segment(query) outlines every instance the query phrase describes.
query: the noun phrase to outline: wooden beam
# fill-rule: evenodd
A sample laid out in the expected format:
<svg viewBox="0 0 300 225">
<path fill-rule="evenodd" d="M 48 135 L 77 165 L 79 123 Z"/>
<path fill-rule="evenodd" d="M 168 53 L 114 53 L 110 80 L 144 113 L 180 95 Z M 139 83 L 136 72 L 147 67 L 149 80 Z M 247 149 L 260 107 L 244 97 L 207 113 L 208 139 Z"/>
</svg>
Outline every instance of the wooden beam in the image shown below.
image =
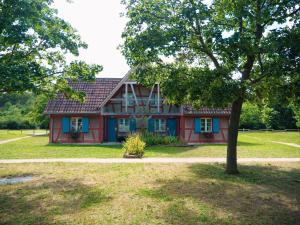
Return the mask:
<svg viewBox="0 0 300 225">
<path fill-rule="evenodd" d="M 161 85 L 157 84 L 157 97 L 158 101 L 157 106 L 158 114 L 160 111 L 160 86 Z"/>
<path fill-rule="evenodd" d="M 125 83 L 125 112 L 129 111 L 128 110 L 128 85 L 129 84 Z"/>
<path fill-rule="evenodd" d="M 132 91 L 133 94 L 135 99 L 136 105 L 139 106 L 138 102 L 134 89 L 133 84 L 130 84 Z"/>
<path fill-rule="evenodd" d="M 150 102 L 154 88 L 155 85 L 153 85 L 150 92 L 146 106 L 148 106 Z"/>
</svg>

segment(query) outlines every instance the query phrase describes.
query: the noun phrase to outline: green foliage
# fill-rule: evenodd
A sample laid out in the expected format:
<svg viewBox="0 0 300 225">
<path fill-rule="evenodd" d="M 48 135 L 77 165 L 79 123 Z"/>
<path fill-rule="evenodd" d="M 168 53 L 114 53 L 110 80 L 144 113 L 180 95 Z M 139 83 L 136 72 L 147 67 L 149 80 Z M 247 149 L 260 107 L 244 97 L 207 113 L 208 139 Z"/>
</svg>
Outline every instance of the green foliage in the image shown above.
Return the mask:
<svg viewBox="0 0 300 225">
<path fill-rule="evenodd" d="M 34 128 L 38 127 L 46 129 L 49 127 L 49 120 L 48 116 L 43 114 L 46 105 L 48 100 L 48 97 L 44 95 L 37 96 L 31 93 L 27 93 L 19 94 L 14 93 L 12 94 L 4 94 L 0 95 L 0 129 L 23 129 Z"/>
<path fill-rule="evenodd" d="M 136 156 L 140 158 L 143 157 L 144 153 L 144 150 L 146 145 L 144 141 L 141 138 L 139 134 L 135 134 L 127 138 L 126 142 L 123 145 L 123 149 L 125 157 L 127 155 L 132 155 Z"/>
<path fill-rule="evenodd" d="M 247 102 L 243 104 L 243 106 L 242 111 L 240 119 L 240 128 L 255 129 L 260 129 L 265 128 L 265 126 L 262 120 L 262 116 L 261 109 L 255 104 L 248 102 Z"/>
<path fill-rule="evenodd" d="M 123 33 L 124 43 L 122 47 L 122 51 L 129 64 L 137 67 L 135 74 L 136 78 L 144 84 L 149 84 L 159 80 L 161 89 L 170 101 L 178 103 L 185 102 L 196 105 L 217 106 L 226 106 L 241 96 L 244 100 L 254 96 L 272 94 L 273 87 L 279 88 L 284 86 L 286 96 L 293 96 L 297 91 L 297 84 L 299 84 L 299 26 L 298 27 L 299 9 L 297 1 L 237 1 L 228 0 L 224 1 L 218 0 L 213 1 L 211 5 L 205 5 L 202 1 L 152 0 L 122 0 L 127 8 L 126 16 L 129 20 Z M 291 26 L 285 26 L 287 17 L 289 19 Z M 279 24 L 276 28 L 270 29 L 275 23 Z"/>
<path fill-rule="evenodd" d="M 57 10 L 51 8 L 52 0 L 13 0 L 9 1 L 0 1 L 0 63 L 0 93 L 4 93 L 23 92 L 29 90 L 36 92 L 46 92 L 55 93 L 61 91 L 70 95 L 74 98 L 84 99 L 71 89 L 67 84 L 66 79 L 70 79 L 75 80 L 79 79 L 84 80 L 93 80 L 96 74 L 102 70 L 102 67 L 98 65 L 89 65 L 82 61 L 74 61 L 68 64 L 65 57 L 66 52 L 67 53 L 78 57 L 80 48 L 87 48 L 87 44 L 83 42 L 74 28 L 67 22 L 57 16 Z"/>
<path fill-rule="evenodd" d="M 41 95 L 36 96 L 34 102 L 32 106 L 32 109 L 29 115 L 31 122 L 43 129 L 48 129 L 49 127 L 49 116 L 44 114 L 44 111 L 47 105 L 49 98 L 45 95 L 41 94 Z"/>
<path fill-rule="evenodd" d="M 296 103 L 291 103 L 291 107 L 293 111 L 295 120 L 296 120 L 296 125 L 299 129 L 300 127 L 300 105 L 294 104 Z"/>
<path fill-rule="evenodd" d="M 179 143 L 179 140 L 174 136 L 163 136 L 159 134 L 147 132 L 148 131 L 144 132 L 143 132 L 141 136 L 142 140 L 146 143 L 147 146 L 159 145 L 163 145 L 174 144 Z"/>
<path fill-rule="evenodd" d="M 7 95 L 0 95 L 0 129 L 24 129 L 35 128 L 35 124 L 30 120 L 29 114 L 32 109 L 34 98 L 31 94 L 27 93 L 22 95 L 17 94 Z"/>
</svg>

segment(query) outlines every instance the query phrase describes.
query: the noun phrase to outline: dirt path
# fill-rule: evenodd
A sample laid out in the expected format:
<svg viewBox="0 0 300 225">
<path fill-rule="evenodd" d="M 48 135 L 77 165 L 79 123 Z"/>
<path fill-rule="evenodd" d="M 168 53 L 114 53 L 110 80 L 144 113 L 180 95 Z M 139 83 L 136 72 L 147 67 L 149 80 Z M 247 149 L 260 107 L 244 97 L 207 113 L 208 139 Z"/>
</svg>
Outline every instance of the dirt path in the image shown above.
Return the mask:
<svg viewBox="0 0 300 225">
<path fill-rule="evenodd" d="M 21 163 L 51 163 L 55 162 L 74 163 L 99 163 L 103 164 L 126 163 L 222 163 L 226 162 L 226 158 L 220 158 L 198 157 L 194 157 L 192 158 L 151 158 L 135 159 L 113 158 L 64 158 L 42 159 L 16 159 L 0 160 L 0 164 Z M 260 162 L 300 162 L 300 158 L 241 158 L 237 160 L 239 163 Z"/>
<path fill-rule="evenodd" d="M 31 136 L 26 136 L 22 137 L 10 139 L 0 141 L 0 144 L 3 144 L 15 141 L 23 139 L 33 137 Z"/>
<path fill-rule="evenodd" d="M 300 148 L 300 145 L 298 144 L 283 142 L 271 141 L 274 143 L 276 143 L 290 146 L 295 147 L 296 147 Z"/>
</svg>

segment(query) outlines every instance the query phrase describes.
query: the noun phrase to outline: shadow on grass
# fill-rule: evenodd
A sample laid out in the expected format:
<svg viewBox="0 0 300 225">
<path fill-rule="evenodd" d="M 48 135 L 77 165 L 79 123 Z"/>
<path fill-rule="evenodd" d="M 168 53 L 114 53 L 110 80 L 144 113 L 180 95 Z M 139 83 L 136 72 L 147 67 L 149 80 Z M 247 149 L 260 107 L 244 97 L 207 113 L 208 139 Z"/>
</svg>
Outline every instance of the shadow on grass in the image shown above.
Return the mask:
<svg viewBox="0 0 300 225">
<path fill-rule="evenodd" d="M 0 191 L 0 224 L 65 224 L 53 218 L 56 216 L 62 216 L 70 214 L 75 214 L 87 208 L 110 201 L 112 199 L 105 190 L 100 189 L 82 184 L 81 182 L 74 180 L 56 180 L 38 184 L 33 183 L 20 186 L 8 186 Z"/>
<path fill-rule="evenodd" d="M 53 143 L 49 143 L 45 145 L 48 147 L 77 147 L 84 148 L 95 147 L 99 147 L 99 149 L 103 148 L 110 149 L 121 149 L 122 147 L 122 145 L 109 145 L 93 144 L 69 144 Z"/>
<path fill-rule="evenodd" d="M 189 167 L 193 175 L 187 179 L 181 179 L 177 178 L 170 180 L 159 180 L 160 188 L 152 190 L 150 194 L 144 191 L 144 195 L 163 201 L 171 199 L 181 200 L 190 198 L 199 205 L 211 206 L 212 210 L 202 215 L 199 210 L 194 211 L 187 205 L 183 202 L 179 203 L 175 203 L 165 210 L 166 223 L 175 224 L 201 224 L 199 221 L 209 224 L 222 224 L 226 223 L 233 224 L 297 224 L 300 220 L 300 213 L 299 209 L 300 199 L 300 169 L 294 169 L 289 171 L 280 169 L 273 166 L 240 166 L 241 175 L 236 176 L 232 176 L 224 174 L 224 166 L 219 164 L 211 165 L 196 164 Z M 223 219 L 224 213 L 231 216 L 229 218 Z M 174 210 L 179 212 L 174 214 Z M 198 220 L 198 223 L 193 223 Z"/>
</svg>

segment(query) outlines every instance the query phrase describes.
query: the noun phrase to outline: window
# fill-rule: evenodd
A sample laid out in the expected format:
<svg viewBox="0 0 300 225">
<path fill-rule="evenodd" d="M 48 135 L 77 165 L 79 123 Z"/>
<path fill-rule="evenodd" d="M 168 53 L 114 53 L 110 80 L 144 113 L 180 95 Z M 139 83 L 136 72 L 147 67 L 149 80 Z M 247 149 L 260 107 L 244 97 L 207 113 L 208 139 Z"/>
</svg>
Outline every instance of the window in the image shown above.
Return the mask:
<svg viewBox="0 0 300 225">
<path fill-rule="evenodd" d="M 201 132 L 212 132 L 212 118 L 201 118 Z"/>
<path fill-rule="evenodd" d="M 82 130 L 82 118 L 80 117 L 72 117 L 71 120 L 71 131 L 76 131 L 81 132 Z"/>
<path fill-rule="evenodd" d="M 156 93 L 152 93 L 152 95 L 150 101 L 150 105 L 153 106 L 157 106 L 157 97 Z"/>
<path fill-rule="evenodd" d="M 118 122 L 118 127 L 120 132 L 129 132 L 129 119 L 123 118 L 122 118 L 118 120 L 119 124 Z"/>
<path fill-rule="evenodd" d="M 155 119 L 155 127 L 154 125 L 155 132 L 165 132 L 166 130 L 166 120 L 164 119 Z"/>
<path fill-rule="evenodd" d="M 135 102 L 134 96 L 133 93 L 127 93 L 128 97 L 127 101 L 128 99 L 128 106 L 133 106 Z M 124 92 L 123 96 L 125 102 L 126 101 L 126 94 Z M 123 103 L 125 104 L 127 103 Z"/>
</svg>

